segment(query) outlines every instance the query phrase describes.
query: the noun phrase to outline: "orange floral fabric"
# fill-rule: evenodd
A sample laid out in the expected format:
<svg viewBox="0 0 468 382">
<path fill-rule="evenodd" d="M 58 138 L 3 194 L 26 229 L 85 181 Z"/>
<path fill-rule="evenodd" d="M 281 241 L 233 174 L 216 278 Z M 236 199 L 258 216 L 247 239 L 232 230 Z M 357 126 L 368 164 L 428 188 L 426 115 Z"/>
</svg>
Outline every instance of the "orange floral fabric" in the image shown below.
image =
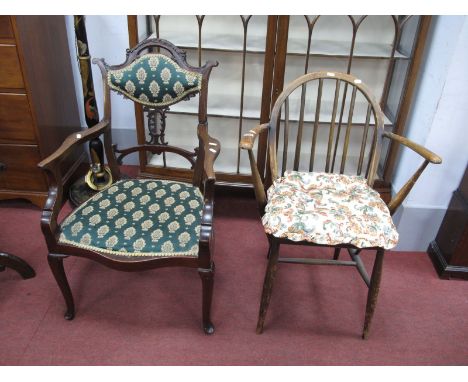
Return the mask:
<svg viewBox="0 0 468 382">
<path fill-rule="evenodd" d="M 278 179 L 267 191 L 268 201 L 262 221 L 266 232 L 276 237 L 289 239 L 293 241 L 305 241 L 327 245 L 350 244 L 359 248 L 380 247 L 387 249 L 393 248 L 398 243 L 398 234 L 391 218 L 388 208 L 377 192 L 368 186 L 364 178 L 357 176 L 350 176 L 341 174 L 313 173 L 290 171 L 285 173 L 284 177 Z"/>
</svg>

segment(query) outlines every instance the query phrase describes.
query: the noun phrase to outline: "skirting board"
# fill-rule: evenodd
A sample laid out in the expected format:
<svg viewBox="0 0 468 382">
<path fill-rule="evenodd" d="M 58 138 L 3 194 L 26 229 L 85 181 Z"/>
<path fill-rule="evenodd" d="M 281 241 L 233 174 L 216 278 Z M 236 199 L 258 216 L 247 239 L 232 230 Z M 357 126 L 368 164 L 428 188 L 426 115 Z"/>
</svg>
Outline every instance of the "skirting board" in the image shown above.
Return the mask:
<svg viewBox="0 0 468 382">
<path fill-rule="evenodd" d="M 462 278 L 468 280 L 468 267 L 463 266 L 459 266 L 449 265 L 446 260 L 436 241 L 432 241 L 429 245 L 427 251 L 440 277 L 444 279 L 457 278 Z"/>
</svg>

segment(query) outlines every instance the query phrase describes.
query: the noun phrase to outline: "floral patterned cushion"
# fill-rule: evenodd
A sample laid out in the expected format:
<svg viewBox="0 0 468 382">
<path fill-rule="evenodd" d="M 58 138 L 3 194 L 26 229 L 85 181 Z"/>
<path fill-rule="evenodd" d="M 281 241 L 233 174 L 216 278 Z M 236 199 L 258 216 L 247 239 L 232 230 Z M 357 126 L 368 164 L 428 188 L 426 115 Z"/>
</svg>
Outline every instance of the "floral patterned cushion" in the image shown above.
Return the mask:
<svg viewBox="0 0 468 382">
<path fill-rule="evenodd" d="M 365 179 L 361 177 L 326 173 L 312 173 L 291 171 L 285 173 L 283 177 L 278 179 L 268 190 L 268 201 L 262 221 L 266 232 L 276 237 L 289 239 L 293 241 L 305 241 L 327 245 L 350 244 L 359 248 L 374 247 L 382 247 L 389 250 L 398 243 L 398 234 L 393 223 L 388 209 L 377 192 L 368 186 Z"/>
<path fill-rule="evenodd" d="M 203 201 L 203 197 L 198 188 L 186 183 L 162 180 L 137 179 L 133 180 L 122 180 L 95 195 L 70 214 L 61 225 L 60 243 L 67 244 L 108 254 L 127 256 L 186 256 L 197 257 Z"/>
<path fill-rule="evenodd" d="M 155 107 L 166 106 L 177 102 L 181 100 L 191 93 L 197 92 L 201 89 L 202 75 L 199 73 L 186 70 L 181 68 L 178 64 L 168 57 L 162 54 L 145 54 L 137 59 L 131 64 L 125 68 L 108 71 L 108 83 L 111 88 L 121 93 L 125 96 L 135 101 L 148 106 Z"/>
</svg>

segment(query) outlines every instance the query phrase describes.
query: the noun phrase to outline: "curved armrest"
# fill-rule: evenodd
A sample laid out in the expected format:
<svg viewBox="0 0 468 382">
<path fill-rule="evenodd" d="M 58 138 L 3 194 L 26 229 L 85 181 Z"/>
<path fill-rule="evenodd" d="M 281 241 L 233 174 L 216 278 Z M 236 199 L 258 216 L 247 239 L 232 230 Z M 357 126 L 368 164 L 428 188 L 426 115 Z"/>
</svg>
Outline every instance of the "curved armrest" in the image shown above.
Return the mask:
<svg viewBox="0 0 468 382">
<path fill-rule="evenodd" d="M 97 137 L 103 133 L 108 129 L 109 125 L 109 120 L 103 120 L 91 128 L 69 135 L 57 150 L 48 157 L 41 161 L 38 165 L 41 169 L 46 169 L 50 168 L 54 166 L 61 161 L 61 159 L 69 154 L 74 147 L 80 144 L 93 139 Z"/>
<path fill-rule="evenodd" d="M 440 164 L 443 160 L 436 154 L 422 146 L 412 141 L 407 138 L 401 136 L 390 132 L 385 132 L 382 134 L 384 138 L 385 137 L 395 141 L 411 149 L 433 164 Z"/>
<path fill-rule="evenodd" d="M 264 124 L 258 125 L 247 133 L 244 134 L 240 142 L 240 147 L 243 149 L 251 150 L 253 149 L 253 145 L 255 141 L 257 136 L 263 131 L 268 130 L 269 126 L 269 122 Z"/>
<path fill-rule="evenodd" d="M 253 185 L 258 206 L 260 214 L 263 216 L 264 211 L 267 201 L 265 190 L 260 174 L 258 170 L 257 165 L 253 151 L 253 146 L 255 142 L 256 138 L 260 133 L 269 129 L 269 123 L 265 123 L 257 126 L 249 131 L 248 133 L 244 134 L 240 142 L 240 147 L 248 151 L 249 159 L 251 168 Z"/>
<path fill-rule="evenodd" d="M 210 136 L 205 130 L 200 130 L 199 136 L 203 143 L 204 151 L 204 171 L 207 179 L 215 180 L 214 163 L 219 154 L 221 147 L 220 142 L 216 139 Z"/>
<path fill-rule="evenodd" d="M 58 225 L 57 222 L 58 215 L 62 206 L 63 190 L 60 162 L 78 145 L 97 137 L 106 131 L 110 125 L 108 120 L 103 120 L 93 127 L 80 132 L 69 135 L 58 149 L 48 157 L 41 161 L 37 166 L 46 171 L 49 181 L 49 188 L 47 200 L 43 208 L 41 220 L 41 228 L 44 234 L 49 250 L 53 251 L 56 244 L 56 237 Z"/>
<path fill-rule="evenodd" d="M 205 129 L 199 129 L 199 137 L 203 146 L 204 160 L 203 166 L 204 176 L 203 192 L 204 196 L 204 204 L 202 212 L 202 216 L 199 243 L 199 252 L 200 266 L 203 268 L 207 268 L 211 267 L 213 248 L 214 243 L 213 238 L 213 229 L 215 181 L 214 163 L 219 154 L 221 148 L 220 143 L 218 140 L 210 136 Z"/>
<path fill-rule="evenodd" d="M 395 141 L 409 148 L 424 158 L 424 161 L 409 180 L 404 185 L 395 195 L 387 205 L 392 216 L 396 210 L 402 203 L 411 190 L 422 173 L 429 163 L 439 164 L 443 161 L 438 155 L 418 144 L 406 138 L 390 132 L 384 132 L 382 136 Z"/>
</svg>

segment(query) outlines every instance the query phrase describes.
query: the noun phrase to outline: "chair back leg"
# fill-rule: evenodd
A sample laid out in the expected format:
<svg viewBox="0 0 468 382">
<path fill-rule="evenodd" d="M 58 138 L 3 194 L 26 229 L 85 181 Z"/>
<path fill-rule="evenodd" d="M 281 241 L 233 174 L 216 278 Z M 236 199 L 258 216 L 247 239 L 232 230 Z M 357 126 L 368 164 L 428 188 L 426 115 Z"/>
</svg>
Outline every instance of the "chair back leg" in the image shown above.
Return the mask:
<svg viewBox="0 0 468 382">
<path fill-rule="evenodd" d="M 280 245 L 278 241 L 274 239 L 270 239 L 270 243 L 268 263 L 263 286 L 263 290 L 261 300 L 260 310 L 256 330 L 257 334 L 261 334 L 263 332 L 263 328 L 267 311 L 271 296 L 273 283 L 275 277 L 279 255 L 279 247 Z"/>
</svg>

